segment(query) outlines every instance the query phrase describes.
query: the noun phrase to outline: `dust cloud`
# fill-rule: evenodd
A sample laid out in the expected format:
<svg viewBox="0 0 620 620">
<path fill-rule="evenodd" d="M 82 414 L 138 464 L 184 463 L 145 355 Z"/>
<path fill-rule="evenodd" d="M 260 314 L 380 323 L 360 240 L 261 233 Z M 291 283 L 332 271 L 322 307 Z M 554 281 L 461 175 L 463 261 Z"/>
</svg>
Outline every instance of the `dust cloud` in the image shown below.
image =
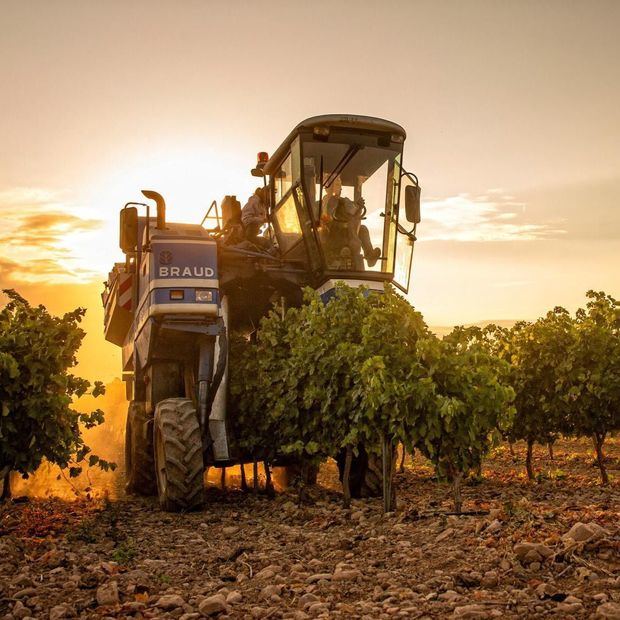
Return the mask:
<svg viewBox="0 0 620 620">
<path fill-rule="evenodd" d="M 65 499 L 72 499 L 80 497 L 101 497 L 106 495 L 112 499 L 123 497 L 125 493 L 124 437 L 128 403 L 125 397 L 125 385 L 120 379 L 115 379 L 107 385 L 105 394 L 97 398 L 87 395 L 77 400 L 74 406 L 77 411 L 90 412 L 97 408 L 103 409 L 106 422 L 91 429 L 83 429 L 83 436 L 86 443 L 96 455 L 117 465 L 116 470 L 105 472 L 96 466 L 90 467 L 84 462 L 82 474 L 75 478 L 69 478 L 68 470 L 63 471 L 58 466 L 45 462 L 27 479 L 22 478 L 20 474 L 13 473 L 11 483 L 13 496 L 48 497 L 57 497 Z M 237 465 L 223 469 L 211 467 L 205 471 L 205 482 L 207 486 L 231 489 L 240 489 L 242 485 L 241 466 Z M 276 491 L 284 490 L 289 482 L 285 467 L 272 467 L 272 481 Z M 263 463 L 258 463 L 258 488 L 265 489 L 266 475 Z M 244 468 L 247 484 L 250 490 L 253 486 L 253 464 L 245 464 Z"/>
<path fill-rule="evenodd" d="M 98 408 L 104 410 L 105 422 L 91 429 L 83 429 L 83 436 L 86 444 L 92 449 L 92 453 L 108 461 L 114 462 L 118 465 L 115 471 L 104 472 L 96 466 L 90 468 L 86 463 L 80 476 L 70 479 L 67 471 L 63 471 L 57 466 L 44 462 L 33 475 L 26 479 L 14 473 L 11 482 L 13 496 L 50 497 L 58 497 L 66 499 L 88 496 L 94 497 L 107 495 L 111 498 L 118 498 L 124 494 L 124 444 L 125 426 L 128 404 L 126 400 L 124 383 L 118 378 L 107 384 L 105 394 L 96 398 L 86 395 L 77 400 L 73 407 L 80 412 L 89 412 Z"/>
</svg>

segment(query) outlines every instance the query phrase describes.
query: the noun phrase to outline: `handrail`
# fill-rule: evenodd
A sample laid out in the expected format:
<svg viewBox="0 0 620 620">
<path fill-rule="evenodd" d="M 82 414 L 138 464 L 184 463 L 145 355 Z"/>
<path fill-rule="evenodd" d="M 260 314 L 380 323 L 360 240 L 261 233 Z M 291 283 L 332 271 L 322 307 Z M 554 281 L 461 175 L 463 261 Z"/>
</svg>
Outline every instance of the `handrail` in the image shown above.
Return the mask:
<svg viewBox="0 0 620 620">
<path fill-rule="evenodd" d="M 205 222 L 209 217 L 212 210 L 215 208 L 215 215 L 217 223 L 217 228 L 219 229 L 221 228 L 221 224 L 218 206 L 216 200 L 213 200 L 208 209 L 200 224 L 201 228 Z M 216 230 L 214 229 L 206 229 L 209 230 Z"/>
</svg>

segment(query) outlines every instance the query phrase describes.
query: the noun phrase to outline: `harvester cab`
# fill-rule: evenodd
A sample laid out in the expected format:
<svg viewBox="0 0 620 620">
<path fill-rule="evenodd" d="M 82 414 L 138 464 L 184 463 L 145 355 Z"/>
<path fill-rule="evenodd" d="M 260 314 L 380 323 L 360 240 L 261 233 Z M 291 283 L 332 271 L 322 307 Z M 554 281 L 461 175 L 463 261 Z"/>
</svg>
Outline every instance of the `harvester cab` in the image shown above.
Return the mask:
<svg viewBox="0 0 620 620">
<path fill-rule="evenodd" d="M 297 126 L 263 168 L 262 173 L 268 176 L 271 200 L 271 221 L 282 258 L 300 262 L 310 275 L 310 283 L 322 293 L 329 294 L 336 280 L 364 283 L 371 288 L 381 288 L 384 281 L 392 282 L 404 291 L 408 291 L 416 224 L 420 221 L 419 206 L 420 190 L 416 176 L 406 172 L 402 166 L 402 152 L 406 135 L 404 129 L 395 123 L 374 118 L 354 116 L 321 116 L 308 119 Z M 404 208 L 399 210 L 401 199 Z"/>
<path fill-rule="evenodd" d="M 274 303 L 300 304 L 303 287 L 312 286 L 326 302 L 333 294 L 337 280 L 379 291 L 387 281 L 408 292 L 415 232 L 420 219 L 420 190 L 416 176 L 405 171 L 402 164 L 405 130 L 395 123 L 370 117 L 333 115 L 309 118 L 295 128 L 270 158 L 263 152 L 251 174 L 263 180 L 266 220 L 257 236 L 247 236 L 242 221 L 241 205 L 235 196 L 226 196 L 219 207 L 214 201 L 200 225 L 168 222 L 163 196 L 151 190 L 142 191 L 146 199 L 156 201 L 156 214 L 152 218 L 150 203 L 128 202 L 120 213 L 120 245 L 127 259 L 113 266 L 103 294 L 106 339 L 122 347 L 123 376 L 130 402 L 126 432 L 126 463 L 128 491 L 157 495 L 164 510 L 187 510 L 203 504 L 203 473 L 207 466 L 223 467 L 252 460 L 237 449 L 228 418 L 228 336 L 231 329 L 252 331 Z"/>
</svg>

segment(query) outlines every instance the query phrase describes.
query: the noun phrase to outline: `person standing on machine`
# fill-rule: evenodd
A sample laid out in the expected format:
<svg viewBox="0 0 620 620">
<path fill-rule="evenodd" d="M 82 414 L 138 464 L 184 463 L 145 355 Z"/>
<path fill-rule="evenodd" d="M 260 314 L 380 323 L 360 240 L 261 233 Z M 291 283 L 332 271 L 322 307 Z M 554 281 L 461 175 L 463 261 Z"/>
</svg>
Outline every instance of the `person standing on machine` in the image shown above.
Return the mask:
<svg viewBox="0 0 620 620">
<path fill-rule="evenodd" d="M 267 197 L 268 187 L 258 187 L 243 208 L 241 214 L 241 219 L 244 230 L 246 240 L 260 247 L 265 246 L 268 239 L 259 236 L 261 227 L 268 222 L 267 213 Z"/>
</svg>

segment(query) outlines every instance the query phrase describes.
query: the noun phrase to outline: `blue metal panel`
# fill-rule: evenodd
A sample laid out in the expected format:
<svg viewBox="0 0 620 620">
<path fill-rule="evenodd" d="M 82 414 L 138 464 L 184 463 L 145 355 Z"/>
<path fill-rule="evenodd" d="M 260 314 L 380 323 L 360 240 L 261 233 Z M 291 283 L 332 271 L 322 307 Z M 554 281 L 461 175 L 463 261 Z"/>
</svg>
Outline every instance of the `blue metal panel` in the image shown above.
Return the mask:
<svg viewBox="0 0 620 620">
<path fill-rule="evenodd" d="M 176 243 L 159 240 L 153 242 L 152 249 L 152 268 L 151 278 L 162 279 L 170 278 L 177 279 L 193 279 L 197 278 L 218 279 L 217 248 L 215 242 L 193 242 L 189 239 L 180 243 Z"/>
<path fill-rule="evenodd" d="M 207 303 L 218 304 L 219 306 L 219 289 L 198 287 L 186 288 L 171 287 L 169 288 L 158 288 L 151 292 L 151 304 L 166 304 L 171 302 L 178 303 L 197 303 L 195 297 L 195 290 L 210 290 L 213 295 L 212 301 Z M 182 290 L 184 293 L 184 297 L 182 300 L 170 299 L 170 290 Z"/>
</svg>

